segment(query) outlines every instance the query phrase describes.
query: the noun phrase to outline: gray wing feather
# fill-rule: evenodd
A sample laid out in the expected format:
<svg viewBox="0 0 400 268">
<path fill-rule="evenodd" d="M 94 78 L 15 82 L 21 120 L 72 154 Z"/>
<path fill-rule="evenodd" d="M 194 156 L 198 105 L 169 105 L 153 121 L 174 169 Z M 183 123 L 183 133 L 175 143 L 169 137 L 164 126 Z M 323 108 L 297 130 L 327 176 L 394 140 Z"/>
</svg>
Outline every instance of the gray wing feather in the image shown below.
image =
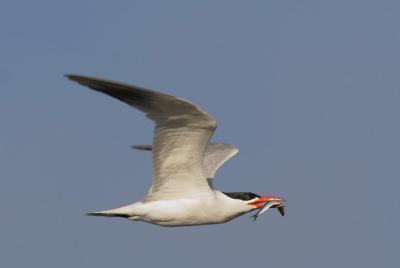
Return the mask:
<svg viewBox="0 0 400 268">
<path fill-rule="evenodd" d="M 209 179 L 214 178 L 217 170 L 227 161 L 234 156 L 239 152 L 238 148 L 232 145 L 223 143 L 209 143 L 206 148 L 204 153 L 203 162 L 203 167 L 205 175 Z M 131 147 L 135 149 L 141 150 L 152 151 L 152 145 L 135 145 Z"/>
<path fill-rule="evenodd" d="M 207 175 L 207 178 L 214 178 L 216 172 L 224 163 L 237 154 L 238 154 L 239 150 L 234 146 L 229 144 L 219 143 L 209 143 L 206 148 L 203 159 L 203 167 L 204 171 Z"/>
<path fill-rule="evenodd" d="M 153 183 L 146 200 L 175 198 L 180 195 L 187 196 L 192 191 L 211 190 L 205 180 L 205 176 L 203 169 L 203 156 L 205 148 L 216 127 L 216 121 L 207 113 L 192 103 L 186 100 L 140 87 L 107 80 L 84 76 L 76 75 L 66 75 L 67 78 L 92 89 L 106 94 L 118 99 L 147 114 L 148 117 L 155 122 L 156 126 L 154 131 L 153 148 Z"/>
</svg>

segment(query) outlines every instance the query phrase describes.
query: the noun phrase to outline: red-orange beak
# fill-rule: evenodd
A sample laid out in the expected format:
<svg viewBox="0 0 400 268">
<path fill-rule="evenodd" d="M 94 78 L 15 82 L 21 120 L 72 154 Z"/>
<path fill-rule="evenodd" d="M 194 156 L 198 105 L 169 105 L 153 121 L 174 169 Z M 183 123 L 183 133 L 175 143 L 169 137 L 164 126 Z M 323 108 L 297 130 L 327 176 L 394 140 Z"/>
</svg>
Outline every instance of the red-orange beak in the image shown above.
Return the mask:
<svg viewBox="0 0 400 268">
<path fill-rule="evenodd" d="M 286 202 L 286 200 L 282 198 L 273 196 L 260 196 L 258 199 L 252 202 L 248 203 L 248 205 L 250 205 L 254 206 L 258 209 L 259 209 L 263 208 L 265 204 L 263 203 L 272 201 L 281 203 Z"/>
</svg>

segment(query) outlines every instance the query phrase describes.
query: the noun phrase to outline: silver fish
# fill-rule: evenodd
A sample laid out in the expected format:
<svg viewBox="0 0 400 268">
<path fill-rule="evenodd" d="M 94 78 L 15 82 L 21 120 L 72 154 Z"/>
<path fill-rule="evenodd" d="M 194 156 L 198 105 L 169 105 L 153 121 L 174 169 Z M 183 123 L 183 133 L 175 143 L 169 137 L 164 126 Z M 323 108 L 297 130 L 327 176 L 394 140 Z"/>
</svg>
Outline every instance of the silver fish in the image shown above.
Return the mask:
<svg viewBox="0 0 400 268">
<path fill-rule="evenodd" d="M 284 216 L 285 214 L 285 208 L 284 210 L 285 206 L 286 205 L 281 205 L 283 204 L 279 205 L 276 207 L 281 215 Z"/>
<path fill-rule="evenodd" d="M 270 208 L 274 206 L 276 206 L 281 214 L 283 215 L 282 213 L 284 205 L 282 205 L 282 203 L 274 201 L 270 201 L 265 203 L 263 208 L 258 211 L 255 215 L 251 216 L 251 220 L 252 218 L 254 222 L 259 216 L 265 212 Z"/>
</svg>

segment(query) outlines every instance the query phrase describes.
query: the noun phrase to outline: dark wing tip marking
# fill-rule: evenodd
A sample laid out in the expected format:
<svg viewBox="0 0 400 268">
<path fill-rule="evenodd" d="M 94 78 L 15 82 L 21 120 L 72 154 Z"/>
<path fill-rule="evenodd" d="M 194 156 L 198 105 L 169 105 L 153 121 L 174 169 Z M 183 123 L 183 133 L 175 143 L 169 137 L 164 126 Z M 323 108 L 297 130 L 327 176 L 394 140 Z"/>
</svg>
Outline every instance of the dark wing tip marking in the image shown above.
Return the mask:
<svg viewBox="0 0 400 268">
<path fill-rule="evenodd" d="M 64 76 L 73 81 L 97 91 L 104 93 L 128 104 L 132 105 L 141 110 L 146 107 L 152 107 L 159 95 L 166 95 L 133 85 L 125 84 L 119 82 L 91 77 L 71 74 L 67 74 Z"/>
<path fill-rule="evenodd" d="M 195 125 L 204 128 L 215 129 L 217 125 L 215 119 L 210 115 L 189 101 L 163 93 L 137 86 L 99 78 L 70 74 L 66 74 L 65 77 L 84 86 L 85 86 L 108 95 L 128 104 L 129 105 L 146 113 L 149 118 L 157 123 L 161 122 L 165 122 L 173 116 L 177 116 L 167 122 L 172 126 L 173 122 L 179 125 L 188 125 L 188 119 L 195 118 L 196 123 Z"/>
<path fill-rule="evenodd" d="M 131 148 L 139 150 L 152 151 L 152 145 L 135 145 L 131 146 Z"/>
</svg>

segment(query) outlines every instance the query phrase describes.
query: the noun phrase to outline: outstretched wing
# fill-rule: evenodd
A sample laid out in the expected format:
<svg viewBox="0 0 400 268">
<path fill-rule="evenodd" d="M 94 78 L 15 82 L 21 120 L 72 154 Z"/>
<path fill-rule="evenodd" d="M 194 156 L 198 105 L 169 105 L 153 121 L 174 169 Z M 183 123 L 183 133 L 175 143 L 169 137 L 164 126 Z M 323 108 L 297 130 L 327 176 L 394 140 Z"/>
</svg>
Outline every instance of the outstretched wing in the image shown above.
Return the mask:
<svg viewBox="0 0 400 268">
<path fill-rule="evenodd" d="M 224 163 L 237 154 L 238 154 L 239 150 L 234 146 L 229 144 L 219 143 L 209 143 L 206 148 L 204 155 L 203 162 L 203 168 L 207 178 L 214 178 L 216 172 Z"/>
<path fill-rule="evenodd" d="M 214 178 L 216 171 L 227 161 L 234 156 L 239 152 L 238 148 L 232 145 L 223 143 L 208 143 L 205 150 L 203 160 L 203 165 L 204 173 L 207 178 Z M 152 145 L 135 145 L 131 148 L 148 151 L 152 151 Z"/>
<path fill-rule="evenodd" d="M 210 191 L 203 168 L 203 155 L 207 144 L 216 128 L 216 122 L 213 117 L 189 101 L 154 91 L 139 87 L 101 79 L 76 75 L 65 75 L 71 80 L 75 81 L 92 89 L 106 94 L 118 99 L 143 112 L 156 124 L 154 132 L 153 143 L 153 183 L 148 195 L 145 200 L 168 199 L 174 199 L 179 196 L 188 196 L 191 192 Z"/>
</svg>

